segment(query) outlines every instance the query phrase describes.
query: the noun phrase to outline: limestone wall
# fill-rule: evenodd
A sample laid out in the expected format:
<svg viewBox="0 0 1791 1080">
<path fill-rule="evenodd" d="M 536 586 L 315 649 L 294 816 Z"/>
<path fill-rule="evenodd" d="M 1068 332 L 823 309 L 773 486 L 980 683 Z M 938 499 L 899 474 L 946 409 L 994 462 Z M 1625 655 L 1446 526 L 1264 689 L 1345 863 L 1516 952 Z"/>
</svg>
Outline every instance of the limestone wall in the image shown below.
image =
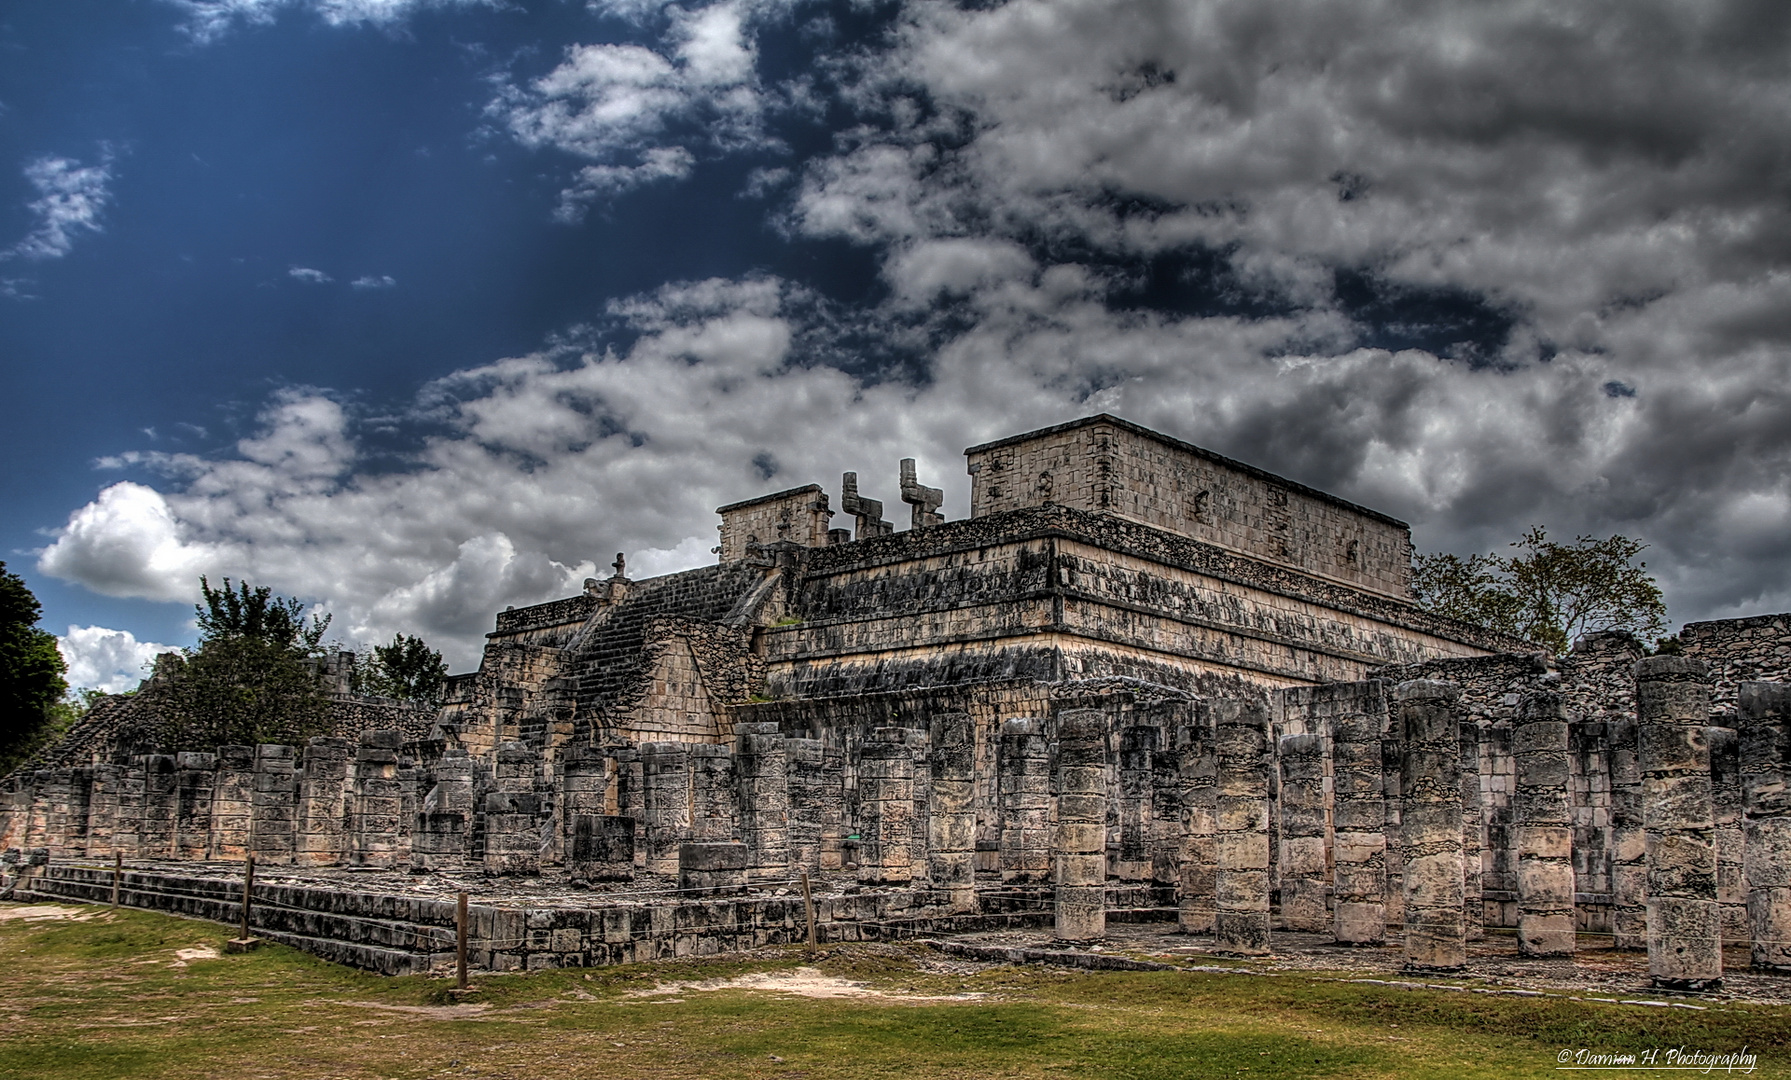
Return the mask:
<svg viewBox="0 0 1791 1080">
<path fill-rule="evenodd" d="M 972 480 L 971 517 L 1048 504 L 1109 513 L 1399 599 L 1410 597 L 1410 528 L 1387 516 L 1107 415 L 971 447 L 966 453 Z"/>
</svg>

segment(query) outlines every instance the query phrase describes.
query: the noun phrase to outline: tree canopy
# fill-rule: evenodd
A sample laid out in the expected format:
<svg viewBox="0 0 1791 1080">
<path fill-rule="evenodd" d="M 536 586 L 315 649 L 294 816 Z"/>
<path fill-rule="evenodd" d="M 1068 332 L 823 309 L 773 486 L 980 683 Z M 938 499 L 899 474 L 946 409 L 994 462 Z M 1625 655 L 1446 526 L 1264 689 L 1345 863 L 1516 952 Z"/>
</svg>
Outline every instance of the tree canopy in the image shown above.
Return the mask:
<svg viewBox="0 0 1791 1080">
<path fill-rule="evenodd" d="M 57 707 L 67 690 L 65 663 L 54 635 L 37 627 L 42 607 L 23 580 L 0 563 L 0 774 L 11 770 L 38 745 L 58 717 Z"/>
<path fill-rule="evenodd" d="M 360 692 L 413 701 L 430 706 L 439 705 L 448 669 L 439 651 L 431 649 L 422 638 L 400 633 L 395 635 L 389 645 L 372 647 L 370 658 L 355 667 L 355 688 Z"/>
<path fill-rule="evenodd" d="M 1419 554 L 1414 561 L 1414 590 L 1421 605 L 1434 611 L 1532 641 L 1557 653 L 1565 653 L 1579 636 L 1596 631 L 1623 630 L 1644 638 L 1657 637 L 1665 631 L 1667 610 L 1660 589 L 1637 556 L 1648 546 L 1621 534 L 1602 539 L 1580 535 L 1572 545 L 1549 540 L 1543 527 L 1536 525 L 1510 546 L 1519 550 L 1509 556 L 1489 555 Z"/>
<path fill-rule="evenodd" d="M 281 649 L 295 650 L 302 655 L 318 654 L 323 635 L 330 623 L 331 616 L 313 617 L 308 625 L 303 617 L 303 604 L 296 600 L 275 596 L 267 585 L 252 588 L 244 581 L 233 591 L 229 577 L 223 578 L 223 589 L 214 589 L 202 574 L 201 587 L 204 603 L 195 606 L 202 648 L 214 640 L 234 638 L 254 638 Z"/>
<path fill-rule="evenodd" d="M 301 602 L 274 595 L 269 587 L 239 583 L 234 589 L 228 577 L 217 590 L 201 577 L 202 603 L 195 607 L 201 639 L 169 673 L 171 677 L 160 704 L 161 727 L 154 740 L 166 749 L 207 749 L 223 744 L 296 743 L 325 731 L 329 723 L 326 700 L 309 657 L 322 654 L 321 639 L 330 622 L 329 617 L 304 619 Z"/>
</svg>

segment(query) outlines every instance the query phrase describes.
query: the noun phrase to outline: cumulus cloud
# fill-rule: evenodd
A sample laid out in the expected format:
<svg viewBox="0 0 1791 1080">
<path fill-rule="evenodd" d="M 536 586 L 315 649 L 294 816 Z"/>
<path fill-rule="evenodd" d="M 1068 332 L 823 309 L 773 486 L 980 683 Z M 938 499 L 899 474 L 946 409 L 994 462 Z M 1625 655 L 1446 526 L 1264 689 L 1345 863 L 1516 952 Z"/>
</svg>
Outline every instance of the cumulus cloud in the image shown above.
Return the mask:
<svg viewBox="0 0 1791 1080">
<path fill-rule="evenodd" d="M 757 51 L 753 22 L 780 11 L 780 5 L 724 0 L 702 8 L 663 7 L 665 25 L 654 48 L 639 44 L 586 44 L 569 47 L 564 60 L 549 73 L 524 85 L 506 85 L 486 111 L 525 147 L 554 149 L 597 163 L 581 167 L 562 195 L 557 217 L 577 221 L 591 203 L 655 181 L 682 179 L 690 173 L 698 153 L 732 153 L 781 145 L 766 129 L 767 115 L 778 107 L 779 95 L 767 91 L 756 74 Z M 644 19 L 648 9 L 629 8 L 618 13 Z"/>
<path fill-rule="evenodd" d="M 308 11 L 331 26 L 370 25 L 384 27 L 396 25 L 414 13 L 423 9 L 494 5 L 495 0 L 166 0 L 187 12 L 186 32 L 197 40 L 207 42 L 217 39 L 237 25 L 254 25 L 271 23 L 280 11 L 290 9 Z"/>
<path fill-rule="evenodd" d="M 329 274 L 313 268 L 295 266 L 290 267 L 288 273 L 290 277 L 304 284 L 324 284 L 333 280 Z"/>
<path fill-rule="evenodd" d="M 109 693 L 118 693 L 133 689 L 147 676 L 156 655 L 171 651 L 176 647 L 151 642 L 139 641 L 129 631 L 93 626 L 71 626 L 66 634 L 57 638 L 59 648 L 67 665 L 67 679 L 71 687 L 97 689 Z"/>
<path fill-rule="evenodd" d="M 68 254 L 80 232 L 101 232 L 100 215 L 112 197 L 107 185 L 113 179 L 109 162 L 84 167 L 79 161 L 59 156 L 45 156 L 32 160 L 22 172 L 40 196 L 26 205 L 37 223 L 27 236 L 0 254 L 0 259 L 19 257 L 34 259 L 59 258 Z"/>
</svg>

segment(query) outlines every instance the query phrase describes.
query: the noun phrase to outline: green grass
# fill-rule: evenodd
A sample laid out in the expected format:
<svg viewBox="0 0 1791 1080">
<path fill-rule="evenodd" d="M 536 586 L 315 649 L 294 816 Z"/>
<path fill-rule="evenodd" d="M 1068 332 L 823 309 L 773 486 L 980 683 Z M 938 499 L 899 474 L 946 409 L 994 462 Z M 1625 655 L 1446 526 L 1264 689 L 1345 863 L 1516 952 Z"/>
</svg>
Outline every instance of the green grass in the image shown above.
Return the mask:
<svg viewBox="0 0 1791 1080">
<path fill-rule="evenodd" d="M 0 922 L 0 1076 L 52 1080 L 125 1077 L 258 1078 L 590 1077 L 981 1078 L 1436 1077 L 1556 1076 L 1556 1054 L 1565 1047 L 1610 1051 L 1674 1046 L 1759 1052 L 1761 1075 L 1784 1075 L 1791 1045 L 1791 1009 L 1729 1005 L 1701 1011 L 1389 988 L 1287 976 L 1276 978 L 1166 972 L 1096 973 L 1034 967 L 998 967 L 962 975 L 940 969 L 932 953 L 866 946 L 835 949 L 812 965 L 822 973 L 902 996 L 819 999 L 737 989 L 642 996 L 656 986 L 795 969 L 807 963 L 800 950 L 756 956 L 478 978 L 474 1005 L 449 1008 L 448 982 L 423 977 L 387 979 L 337 967 L 281 947 L 175 966 L 177 949 L 222 945 L 228 928 L 146 913 L 88 908 L 86 921 Z M 983 994 L 977 1000 L 924 1000 L 963 993 Z"/>
</svg>

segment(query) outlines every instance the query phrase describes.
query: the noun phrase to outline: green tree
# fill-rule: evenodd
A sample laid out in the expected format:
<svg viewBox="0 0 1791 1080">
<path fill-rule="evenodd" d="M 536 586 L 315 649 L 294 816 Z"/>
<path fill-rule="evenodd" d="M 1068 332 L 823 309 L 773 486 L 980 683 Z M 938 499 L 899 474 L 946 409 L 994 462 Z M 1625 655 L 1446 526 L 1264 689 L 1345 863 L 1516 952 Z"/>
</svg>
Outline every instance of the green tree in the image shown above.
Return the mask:
<svg viewBox="0 0 1791 1080">
<path fill-rule="evenodd" d="M 310 736 L 324 733 L 329 726 L 328 702 L 308 658 L 321 654 L 321 640 L 330 618 L 303 619 L 301 602 L 274 595 L 267 586 L 232 585 L 228 577 L 220 590 L 201 577 L 202 603 L 195 606 L 201 641 L 175 664 L 160 702 L 161 724 L 154 741 L 166 750 L 205 749 L 224 744 L 297 743 Z"/>
<path fill-rule="evenodd" d="M 65 662 L 58 648 L 55 636 L 36 626 L 41 614 L 41 604 L 19 576 L 6 570 L 4 562 L 0 562 L 0 775 L 10 771 L 43 742 L 57 719 L 56 709 L 67 690 Z"/>
<path fill-rule="evenodd" d="M 195 607 L 202 646 L 214 640 L 242 637 L 259 639 L 273 646 L 308 656 L 321 654 L 321 639 L 333 617 L 313 617 L 308 625 L 303 618 L 303 605 L 297 600 L 274 596 L 268 586 L 251 587 L 243 581 L 234 592 L 229 577 L 223 578 L 223 589 L 212 589 L 206 577 L 201 576 L 201 587 L 204 603 Z"/>
<path fill-rule="evenodd" d="M 1510 556 L 1486 555 L 1420 554 L 1414 561 L 1414 589 L 1420 604 L 1431 610 L 1529 640 L 1560 654 L 1581 636 L 1596 631 L 1623 630 L 1644 638 L 1659 636 L 1665 629 L 1667 612 L 1660 589 L 1637 557 L 1647 546 L 1620 534 L 1601 539 L 1582 535 L 1571 545 L 1548 540 L 1544 527 L 1535 526 L 1510 546 L 1519 550 Z"/>
<path fill-rule="evenodd" d="M 374 646 L 369 659 L 355 668 L 355 686 L 361 692 L 417 702 L 432 707 L 439 706 L 448 670 L 440 652 L 431 649 L 422 638 L 400 633 L 395 635 L 390 645 Z"/>
</svg>

